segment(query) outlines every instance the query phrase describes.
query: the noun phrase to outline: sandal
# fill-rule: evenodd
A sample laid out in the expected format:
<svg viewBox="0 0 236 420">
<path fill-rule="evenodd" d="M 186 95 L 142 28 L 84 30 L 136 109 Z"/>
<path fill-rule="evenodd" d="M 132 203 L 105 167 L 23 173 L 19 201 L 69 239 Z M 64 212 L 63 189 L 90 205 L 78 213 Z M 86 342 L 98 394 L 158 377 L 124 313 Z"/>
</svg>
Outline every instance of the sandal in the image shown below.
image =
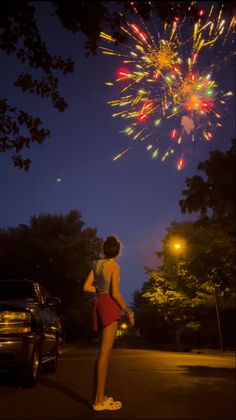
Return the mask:
<svg viewBox="0 0 236 420">
<path fill-rule="evenodd" d="M 108 399 L 109 399 L 113 401 L 114 401 L 113 397 L 111 397 L 105 396 L 106 401 Z"/>
<path fill-rule="evenodd" d="M 93 410 L 98 411 L 103 411 L 107 410 L 112 411 L 121 409 L 122 405 L 123 404 L 119 401 L 114 401 L 112 397 L 108 397 L 103 403 L 97 403 L 93 404 Z"/>
</svg>

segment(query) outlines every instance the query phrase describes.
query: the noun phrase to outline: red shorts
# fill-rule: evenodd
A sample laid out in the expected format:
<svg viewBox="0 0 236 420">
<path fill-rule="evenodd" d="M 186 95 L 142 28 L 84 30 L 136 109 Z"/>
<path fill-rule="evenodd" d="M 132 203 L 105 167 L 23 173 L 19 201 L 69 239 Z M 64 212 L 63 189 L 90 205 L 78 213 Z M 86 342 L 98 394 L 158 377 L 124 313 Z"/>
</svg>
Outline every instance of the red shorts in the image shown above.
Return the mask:
<svg viewBox="0 0 236 420">
<path fill-rule="evenodd" d="M 110 324 L 115 321 L 120 319 L 122 310 L 120 307 L 112 297 L 109 293 L 104 293 L 100 295 L 99 295 L 94 305 L 93 310 L 93 331 L 97 331 Z"/>
</svg>

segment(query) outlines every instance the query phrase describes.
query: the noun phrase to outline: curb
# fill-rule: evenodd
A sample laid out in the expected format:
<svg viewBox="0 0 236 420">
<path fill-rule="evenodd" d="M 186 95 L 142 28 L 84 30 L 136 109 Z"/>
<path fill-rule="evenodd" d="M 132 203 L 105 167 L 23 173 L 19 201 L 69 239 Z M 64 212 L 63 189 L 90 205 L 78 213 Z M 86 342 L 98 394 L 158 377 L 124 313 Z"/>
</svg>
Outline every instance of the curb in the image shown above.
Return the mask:
<svg viewBox="0 0 236 420">
<path fill-rule="evenodd" d="M 230 356 L 230 357 L 234 356 L 234 357 L 236 356 L 236 352 L 234 351 L 223 351 L 219 350 L 205 349 L 193 349 L 192 348 L 191 353 L 196 354 L 201 354 L 215 356 L 221 356 L 225 357 Z"/>
</svg>

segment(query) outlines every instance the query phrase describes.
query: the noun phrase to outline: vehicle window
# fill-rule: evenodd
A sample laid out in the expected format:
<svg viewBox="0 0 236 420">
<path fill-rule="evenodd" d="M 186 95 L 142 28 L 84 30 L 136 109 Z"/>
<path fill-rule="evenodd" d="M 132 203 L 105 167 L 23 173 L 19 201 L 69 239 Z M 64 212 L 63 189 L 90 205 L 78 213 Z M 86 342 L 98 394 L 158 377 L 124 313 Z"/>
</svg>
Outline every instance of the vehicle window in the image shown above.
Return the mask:
<svg viewBox="0 0 236 420">
<path fill-rule="evenodd" d="M 37 299 L 40 304 L 43 303 L 44 303 L 43 300 L 41 290 L 41 286 L 37 283 L 33 283 L 34 290 L 37 297 Z"/>
<path fill-rule="evenodd" d="M 48 291 L 43 287 L 41 285 L 41 293 L 43 302 L 41 303 L 45 303 L 47 298 L 51 296 L 50 295 Z"/>
<path fill-rule="evenodd" d="M 34 289 L 33 283 L 22 281 L 7 281 L 1 280 L 0 283 L 0 299 L 1 301 L 19 299 L 31 299 L 38 300 Z"/>
</svg>

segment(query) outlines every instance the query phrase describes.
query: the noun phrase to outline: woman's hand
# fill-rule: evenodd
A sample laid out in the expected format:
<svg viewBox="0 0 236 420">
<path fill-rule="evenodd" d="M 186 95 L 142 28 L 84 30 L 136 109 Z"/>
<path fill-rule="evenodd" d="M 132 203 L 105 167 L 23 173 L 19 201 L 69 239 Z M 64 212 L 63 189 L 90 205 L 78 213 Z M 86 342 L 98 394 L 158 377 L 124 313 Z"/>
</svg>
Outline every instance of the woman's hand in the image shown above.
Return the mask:
<svg viewBox="0 0 236 420">
<path fill-rule="evenodd" d="M 128 316 L 130 327 L 133 327 L 135 324 L 135 320 L 134 311 L 132 309 L 128 308 L 126 311 L 127 316 Z"/>
</svg>

